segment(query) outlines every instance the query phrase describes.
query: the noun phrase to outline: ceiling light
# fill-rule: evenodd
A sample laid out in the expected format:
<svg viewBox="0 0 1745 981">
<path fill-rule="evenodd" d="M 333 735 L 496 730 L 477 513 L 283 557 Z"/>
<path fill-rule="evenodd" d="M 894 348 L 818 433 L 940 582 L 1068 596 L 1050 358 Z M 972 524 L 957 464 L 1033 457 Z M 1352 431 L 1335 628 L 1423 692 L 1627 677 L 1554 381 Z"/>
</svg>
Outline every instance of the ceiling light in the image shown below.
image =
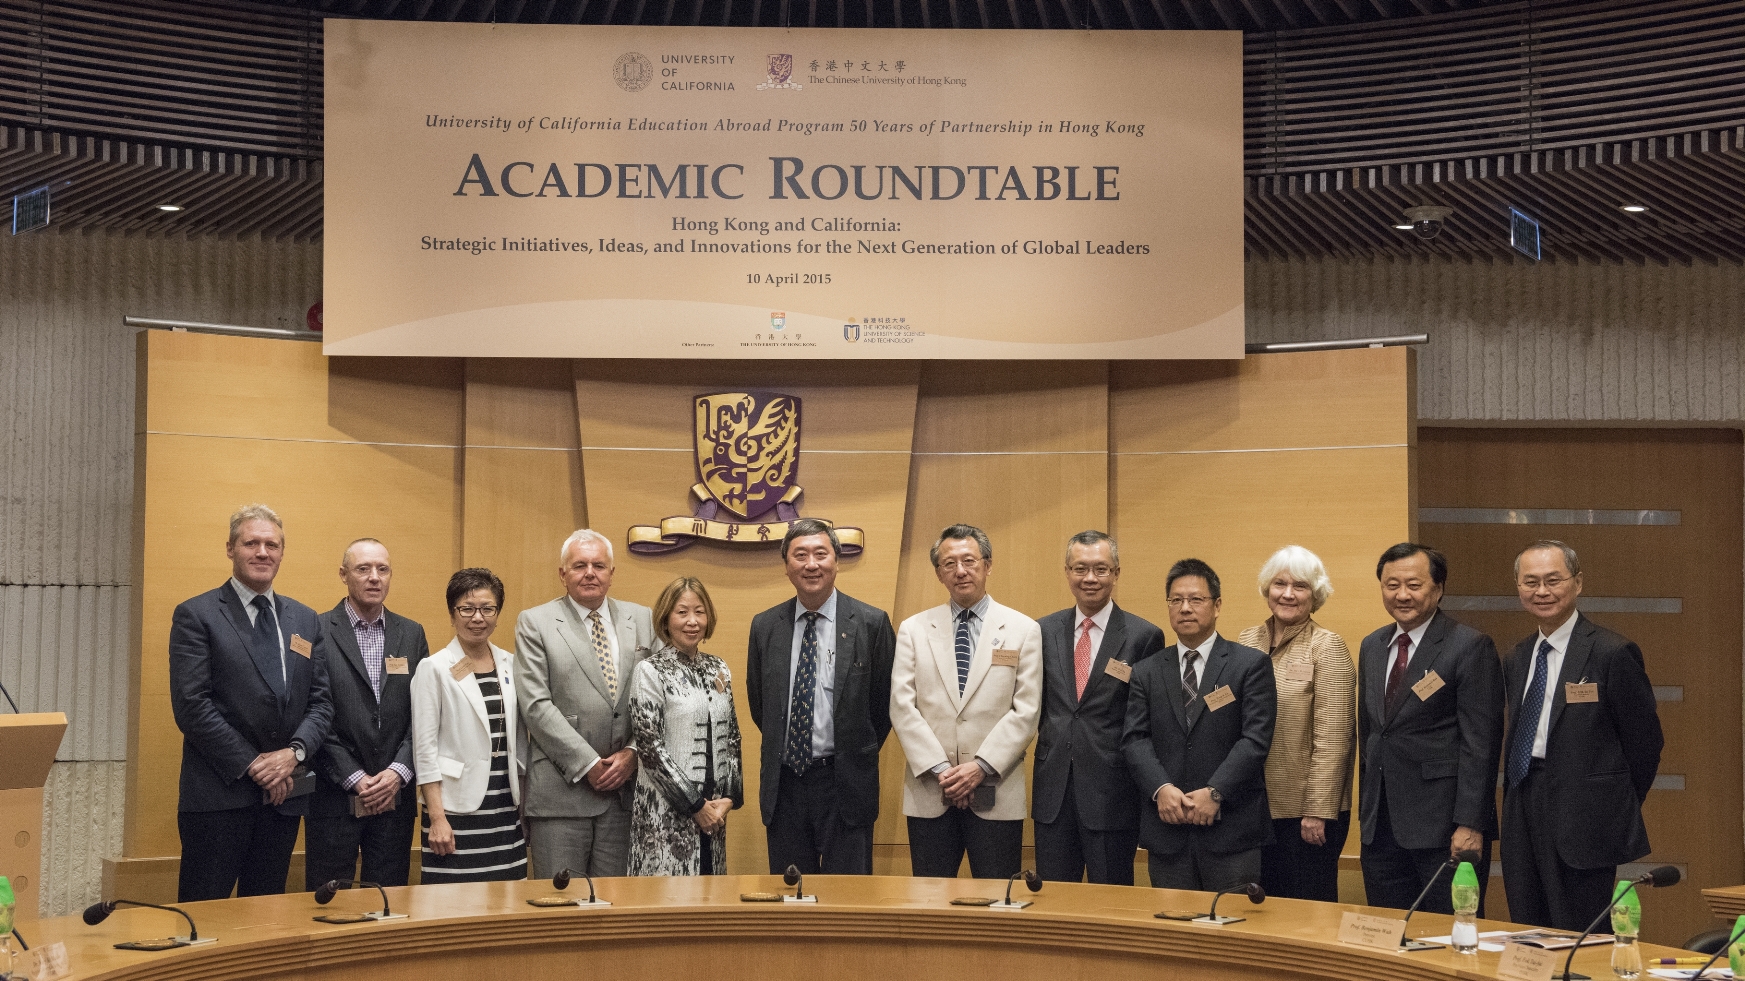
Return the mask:
<svg viewBox="0 0 1745 981">
<path fill-rule="evenodd" d="M 1649 210 L 1646 206 L 1639 204 L 1625 204 L 1621 206 L 1621 210 L 1630 213 L 1642 213 Z"/>
<path fill-rule="evenodd" d="M 1409 231 L 1413 230 L 1413 225 L 1409 223 L 1403 224 L 1396 224 L 1392 226 L 1394 229 L 1402 231 Z"/>
<path fill-rule="evenodd" d="M 158 210 L 166 212 L 178 212 L 184 210 L 183 206 L 172 204 L 161 204 L 156 206 Z"/>
</svg>

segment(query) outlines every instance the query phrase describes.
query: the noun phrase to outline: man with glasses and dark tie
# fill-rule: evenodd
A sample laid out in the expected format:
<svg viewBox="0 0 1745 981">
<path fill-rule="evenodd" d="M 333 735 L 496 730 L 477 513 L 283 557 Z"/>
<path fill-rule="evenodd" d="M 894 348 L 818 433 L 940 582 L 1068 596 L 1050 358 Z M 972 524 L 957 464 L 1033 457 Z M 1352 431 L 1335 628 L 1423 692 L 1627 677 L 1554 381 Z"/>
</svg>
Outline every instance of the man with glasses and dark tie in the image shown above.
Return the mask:
<svg viewBox="0 0 1745 981">
<path fill-rule="evenodd" d="M 1574 549 L 1560 541 L 1542 540 L 1528 545 L 1515 559 L 1518 597 L 1540 628 L 1516 646 L 1504 665 L 1510 731 L 1505 741 L 1502 855 L 1511 921 L 1572 931 L 1581 930 L 1609 904 L 1619 865 L 1643 858 L 1651 851 L 1641 808 L 1654 780 L 1664 742 L 1653 690 L 1639 646 L 1594 622 L 1575 610 L 1582 588 L 1581 565 Z"/>
<path fill-rule="evenodd" d="M 1115 604 L 1112 596 L 1121 572 L 1117 544 L 1104 532 L 1092 530 L 1072 536 L 1066 546 L 1066 580 L 1076 604 L 1041 619 L 1044 664 L 1043 699 L 1033 778 L 1032 796 L 1037 870 L 1047 880 L 1133 885 L 1141 799 L 1120 747 L 1133 668 L 1166 646 L 1161 629 Z"/>
<path fill-rule="evenodd" d="M 1495 798 L 1503 722 L 1501 667 L 1493 640 L 1438 609 L 1448 574 L 1447 560 L 1439 551 L 1417 543 L 1400 543 L 1384 551 L 1376 566 L 1383 602 L 1394 622 L 1366 636 L 1360 646 L 1358 724 L 1363 874 L 1368 905 L 1406 910 L 1451 856 L 1467 850 L 1480 852 L 1481 916 L 1492 842 L 1496 835 Z M 1421 909 L 1451 915 L 1451 889 L 1431 887 Z"/>
<path fill-rule="evenodd" d="M 955 877 L 966 853 L 975 878 L 1008 878 L 1021 870 L 1022 828 L 1027 803 L 1022 760 L 1038 726 L 1042 679 L 1041 633 L 1036 622 L 994 601 L 987 592 L 993 549 L 984 530 L 957 523 L 945 529 L 929 552 L 938 578 L 948 591 L 949 602 L 906 619 L 897 632 L 889 714 L 906 758 L 903 805 L 908 827 L 912 874 L 924 877 Z"/>
<path fill-rule="evenodd" d="M 605 536 L 586 528 L 572 533 L 560 549 L 559 573 L 566 595 L 521 613 L 516 628 L 517 698 L 530 742 L 527 793 L 523 802 L 534 878 L 548 878 L 566 868 L 592 876 L 624 876 L 628 868 L 631 804 L 638 761 L 630 742 L 629 693 L 635 667 L 649 654 L 654 635 L 650 608 L 608 597 L 614 570 L 612 545 Z"/>
<path fill-rule="evenodd" d="M 282 520 L 270 507 L 254 503 L 231 516 L 226 551 L 234 570 L 227 583 L 178 605 L 173 614 L 169 645 L 170 694 L 175 721 L 184 736 L 177 817 L 182 848 L 177 899 L 188 902 L 246 896 L 283 893 L 294 844 L 316 780 L 304 765 L 324 742 L 331 722 L 327 652 L 315 611 L 273 590 L 285 548 Z"/>
<path fill-rule="evenodd" d="M 1272 842 L 1272 822 L 1265 781 L 1265 764 L 1272 740 L 1277 698 L 1272 664 L 1266 653 L 1224 639 L 1216 632 L 1222 591 L 1218 575 L 1201 559 L 1183 559 L 1172 566 L 1165 582 L 1170 621 L 1178 642 L 1133 669 L 1123 740 L 1123 752 L 1146 803 L 1140 819 L 1140 842 L 1147 850 L 1151 887 L 1214 892 L 1260 879 L 1262 849 Z"/>
</svg>

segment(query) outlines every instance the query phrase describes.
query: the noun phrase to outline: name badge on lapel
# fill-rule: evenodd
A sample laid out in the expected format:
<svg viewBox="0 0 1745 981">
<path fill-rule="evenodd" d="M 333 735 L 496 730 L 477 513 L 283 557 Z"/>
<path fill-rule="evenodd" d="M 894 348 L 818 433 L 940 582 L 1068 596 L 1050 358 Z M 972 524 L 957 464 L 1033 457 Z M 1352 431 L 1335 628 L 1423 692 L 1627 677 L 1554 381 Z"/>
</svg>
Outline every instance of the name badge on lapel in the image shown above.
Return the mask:
<svg viewBox="0 0 1745 981">
<path fill-rule="evenodd" d="M 1599 702 L 1597 683 L 1591 682 L 1584 682 L 1580 683 L 1567 683 L 1565 687 L 1566 704 L 1582 704 L 1595 703 Z"/>
<path fill-rule="evenodd" d="M 1214 712 L 1230 704 L 1235 700 L 1233 693 L 1228 685 L 1223 685 L 1205 696 L 1205 704 L 1208 710 Z"/>
<path fill-rule="evenodd" d="M 999 666 L 1017 668 L 1019 664 L 1019 651 L 1014 649 L 995 648 L 992 653 L 992 666 Z"/>
<path fill-rule="evenodd" d="M 1132 666 L 1124 662 L 1112 658 L 1106 663 L 1105 670 L 1106 674 L 1124 683 L 1129 683 L 1132 675 Z"/>
<path fill-rule="evenodd" d="M 288 645 L 292 651 L 307 659 L 312 656 L 312 645 L 310 641 L 297 634 L 293 634 Z"/>
<path fill-rule="evenodd" d="M 1285 679 L 1294 682 L 1312 682 L 1314 675 L 1314 666 L 1312 662 L 1302 661 L 1289 664 L 1286 668 Z"/>
<path fill-rule="evenodd" d="M 409 663 L 406 657 L 385 657 L 384 665 L 385 673 L 389 675 L 407 675 L 409 671 Z"/>
<path fill-rule="evenodd" d="M 464 658 L 456 662 L 449 670 L 451 677 L 458 682 L 464 680 L 473 673 L 470 661 L 469 659 Z"/>
<path fill-rule="evenodd" d="M 1412 690 L 1422 701 L 1426 701 L 1445 686 L 1445 683 L 1434 670 L 1429 670 L 1418 683 L 1412 685 Z"/>
</svg>

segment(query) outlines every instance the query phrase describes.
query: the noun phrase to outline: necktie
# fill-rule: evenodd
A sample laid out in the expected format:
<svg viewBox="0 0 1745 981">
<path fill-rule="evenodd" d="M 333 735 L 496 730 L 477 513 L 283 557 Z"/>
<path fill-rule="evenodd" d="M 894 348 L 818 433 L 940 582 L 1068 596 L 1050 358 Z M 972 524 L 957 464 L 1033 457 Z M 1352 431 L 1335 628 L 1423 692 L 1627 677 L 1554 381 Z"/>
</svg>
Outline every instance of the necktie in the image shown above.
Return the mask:
<svg viewBox="0 0 1745 981">
<path fill-rule="evenodd" d="M 598 610 L 590 612 L 588 619 L 590 624 L 592 644 L 607 686 L 609 698 L 615 705 L 618 699 L 618 680 L 616 674 L 616 667 L 611 654 L 602 619 Z"/>
<path fill-rule="evenodd" d="M 818 654 L 816 626 L 820 613 L 807 611 L 804 615 L 806 623 L 801 641 L 799 659 L 795 669 L 784 752 L 783 763 L 800 775 L 804 775 L 811 765 L 814 721 L 814 703 Z"/>
<path fill-rule="evenodd" d="M 1184 652 L 1182 656 L 1183 667 L 1182 678 L 1182 684 L 1185 704 L 1190 705 L 1198 698 L 1198 682 L 1195 667 L 1200 651 L 1191 649 Z"/>
<path fill-rule="evenodd" d="M 1530 767 L 1537 730 L 1547 688 L 1548 658 L 1552 649 L 1548 640 L 1542 640 L 1537 650 L 1533 675 L 1516 716 L 1512 742 L 1509 748 L 1506 770 L 1507 787 L 1512 788 L 1518 785 L 1526 776 Z"/>
<path fill-rule="evenodd" d="M 1385 711 L 1390 717 L 1397 709 L 1397 700 L 1400 695 L 1410 650 L 1410 636 L 1402 633 L 1398 638 L 1397 653 L 1390 671 L 1385 692 Z"/>
<path fill-rule="evenodd" d="M 1082 700 L 1083 694 L 1088 682 L 1092 660 L 1090 632 L 1094 622 L 1087 617 L 1083 622 L 1083 629 L 1077 640 L 1074 651 L 1074 664 L 1077 697 Z"/>
<path fill-rule="evenodd" d="M 961 697 L 966 686 L 973 649 L 970 640 L 970 621 L 974 614 L 971 610 L 965 609 L 958 614 L 955 638 L 955 651 L 959 692 Z"/>
<path fill-rule="evenodd" d="M 265 660 L 279 666 L 280 671 L 277 678 L 268 678 L 280 682 L 276 689 L 283 691 L 285 676 L 285 667 L 274 615 L 270 601 L 263 595 L 258 595 L 250 602 L 257 612 L 254 620 L 251 643 Z"/>
</svg>

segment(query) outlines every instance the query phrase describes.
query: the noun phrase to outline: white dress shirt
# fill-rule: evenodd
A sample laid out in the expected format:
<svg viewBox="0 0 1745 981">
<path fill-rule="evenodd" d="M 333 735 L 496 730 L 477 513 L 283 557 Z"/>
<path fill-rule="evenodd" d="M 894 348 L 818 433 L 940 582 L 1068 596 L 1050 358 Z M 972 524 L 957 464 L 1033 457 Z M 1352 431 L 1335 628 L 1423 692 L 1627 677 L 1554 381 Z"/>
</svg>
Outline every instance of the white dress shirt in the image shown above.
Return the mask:
<svg viewBox="0 0 1745 981">
<path fill-rule="evenodd" d="M 1541 630 L 1535 640 L 1529 662 L 1523 693 L 1530 689 L 1534 678 L 1538 659 L 1537 654 L 1541 642 L 1549 641 L 1551 648 L 1547 655 L 1547 682 L 1537 724 L 1532 753 L 1533 757 L 1543 759 L 1545 755 L 1556 681 L 1561 675 L 1561 668 L 1579 613 L 1572 612 L 1569 618 L 1548 636 Z"/>
<path fill-rule="evenodd" d="M 1090 632 L 1090 656 L 1093 663 L 1098 656 L 1108 623 L 1115 605 L 1109 601 L 1094 615 L 1087 617 L 1082 610 L 1075 606 L 1075 617 L 1072 641 L 1075 652 L 1079 637 L 1083 634 L 1085 621 L 1090 621 L 1092 625 Z"/>
<path fill-rule="evenodd" d="M 1410 631 L 1405 631 L 1396 625 L 1396 632 L 1390 637 L 1387 666 L 1390 673 L 1397 656 L 1399 637 L 1403 634 L 1409 638 L 1407 661 L 1408 668 L 1420 645 L 1423 637 L 1435 616 L 1434 612 L 1431 617 Z"/>
<path fill-rule="evenodd" d="M 278 637 L 281 680 L 288 685 L 288 674 L 285 656 L 285 639 L 277 617 L 275 595 L 271 587 L 264 593 L 256 593 L 233 576 L 230 580 L 230 584 L 241 599 L 251 626 L 255 626 L 259 611 L 252 604 L 256 596 L 265 596 L 273 613 L 274 634 Z"/>
<path fill-rule="evenodd" d="M 1205 665 L 1218 639 L 1218 634 L 1214 631 L 1206 640 L 1196 647 L 1192 648 L 1185 647 L 1178 639 L 1178 666 L 1185 658 L 1188 651 L 1193 650 L 1198 651 L 1199 655 L 1192 667 L 1194 678 L 1194 690 L 1199 689 Z"/>
<path fill-rule="evenodd" d="M 617 631 L 611 619 L 609 604 L 603 599 L 598 610 L 611 661 L 621 690 L 628 687 L 631 680 L 622 674 L 622 658 L 618 649 Z M 588 652 L 592 654 L 592 626 L 588 618 L 594 612 L 583 606 L 566 593 L 564 598 L 569 607 L 577 625 L 577 631 L 584 643 L 588 644 Z"/>
</svg>

